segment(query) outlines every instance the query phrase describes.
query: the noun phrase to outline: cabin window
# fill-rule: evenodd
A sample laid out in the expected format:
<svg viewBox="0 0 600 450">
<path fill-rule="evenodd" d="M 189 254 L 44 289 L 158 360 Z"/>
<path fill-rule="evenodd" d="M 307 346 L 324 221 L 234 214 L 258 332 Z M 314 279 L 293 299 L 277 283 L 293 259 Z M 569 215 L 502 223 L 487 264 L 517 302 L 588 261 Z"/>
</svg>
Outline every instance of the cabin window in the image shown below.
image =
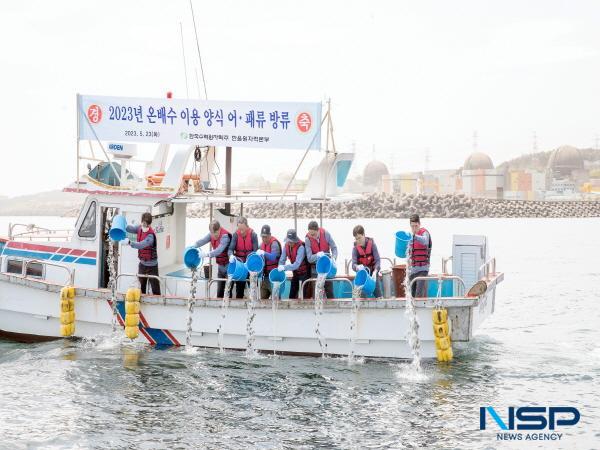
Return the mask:
<svg viewBox="0 0 600 450">
<path fill-rule="evenodd" d="M 80 237 L 89 238 L 94 238 L 96 235 L 96 201 L 90 203 L 90 205 L 82 223 L 78 233 Z"/>
<path fill-rule="evenodd" d="M 7 265 L 6 272 L 21 275 L 23 270 L 23 260 L 15 259 L 7 259 Z M 27 267 L 27 276 L 38 278 L 43 278 L 43 265 L 40 263 L 29 263 Z"/>
</svg>

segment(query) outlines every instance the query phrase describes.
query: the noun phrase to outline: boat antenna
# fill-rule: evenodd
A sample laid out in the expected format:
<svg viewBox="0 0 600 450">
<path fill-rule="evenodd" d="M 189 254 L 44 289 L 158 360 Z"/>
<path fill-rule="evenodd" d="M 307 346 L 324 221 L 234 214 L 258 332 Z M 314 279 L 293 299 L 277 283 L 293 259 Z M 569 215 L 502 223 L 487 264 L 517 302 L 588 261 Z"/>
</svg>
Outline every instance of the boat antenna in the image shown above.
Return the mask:
<svg viewBox="0 0 600 450">
<path fill-rule="evenodd" d="M 187 69 L 185 51 L 183 33 L 183 29 L 182 24 L 183 23 L 179 22 L 180 27 L 181 41 L 183 60 L 185 78 L 186 94 L 187 99 L 189 99 L 189 89 L 188 82 Z"/>
<path fill-rule="evenodd" d="M 204 90 L 205 97 L 206 101 L 208 99 L 207 92 L 205 77 L 203 67 L 202 59 L 200 50 L 195 17 L 193 9 L 192 0 L 190 0 L 190 5 L 191 13 L 193 21 L 195 36 L 197 49 L 201 72 Z"/>
</svg>

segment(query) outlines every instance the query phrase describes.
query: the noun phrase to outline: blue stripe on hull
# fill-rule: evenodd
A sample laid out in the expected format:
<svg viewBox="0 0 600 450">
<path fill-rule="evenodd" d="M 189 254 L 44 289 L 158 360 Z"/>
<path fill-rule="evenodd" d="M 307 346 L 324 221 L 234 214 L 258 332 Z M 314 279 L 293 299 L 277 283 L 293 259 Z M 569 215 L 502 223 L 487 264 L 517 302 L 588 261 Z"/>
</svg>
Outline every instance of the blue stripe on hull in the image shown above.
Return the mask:
<svg viewBox="0 0 600 450">
<path fill-rule="evenodd" d="M 166 334 L 163 329 L 158 329 L 154 328 L 144 327 L 140 320 L 139 326 L 140 330 L 143 330 L 155 341 L 156 345 L 162 345 L 171 346 L 175 344 Z M 125 308 L 125 301 L 117 301 L 117 310 L 122 319 L 125 323 L 125 317 L 126 313 Z"/>
<path fill-rule="evenodd" d="M 90 265 L 96 266 L 96 259 L 71 256 L 66 256 L 63 260 L 63 255 L 57 255 L 50 253 L 29 251 L 10 248 L 4 248 L 2 255 L 15 256 L 23 258 L 57 261 L 61 261 L 67 263 Z"/>
</svg>

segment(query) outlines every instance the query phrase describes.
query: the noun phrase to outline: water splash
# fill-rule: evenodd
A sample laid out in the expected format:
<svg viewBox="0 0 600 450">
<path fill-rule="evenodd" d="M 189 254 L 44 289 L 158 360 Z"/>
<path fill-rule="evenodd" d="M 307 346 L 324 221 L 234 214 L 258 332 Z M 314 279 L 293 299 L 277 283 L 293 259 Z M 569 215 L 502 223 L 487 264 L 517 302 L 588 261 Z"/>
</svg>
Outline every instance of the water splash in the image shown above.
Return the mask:
<svg viewBox="0 0 600 450">
<path fill-rule="evenodd" d="M 117 286 L 116 279 L 115 256 L 115 249 L 117 248 L 114 241 L 112 241 L 107 235 L 107 263 L 109 274 L 109 278 L 107 287 L 110 289 L 112 312 L 112 330 L 113 334 L 117 332 L 118 318 L 118 314 L 116 292 Z"/>
<path fill-rule="evenodd" d="M 350 329 L 349 350 L 347 360 L 350 365 L 357 363 L 357 359 L 355 356 L 355 348 L 357 335 L 358 317 L 358 312 L 360 304 L 359 299 L 362 294 L 362 286 L 354 286 L 352 292 L 352 304 L 350 312 Z"/>
<path fill-rule="evenodd" d="M 219 351 L 220 353 L 224 353 L 224 325 L 227 314 L 230 298 L 231 285 L 233 280 L 231 275 L 229 275 L 226 282 L 222 301 L 221 310 L 221 319 L 217 330 Z"/>
<path fill-rule="evenodd" d="M 246 357 L 251 358 L 256 357 L 257 352 L 254 346 L 255 344 L 255 332 L 253 323 L 256 315 L 255 308 L 258 301 L 258 273 L 254 272 L 250 272 L 250 297 L 247 303 L 248 312 L 247 316 L 246 333 L 247 346 L 246 347 Z"/>
<path fill-rule="evenodd" d="M 406 273 L 404 281 L 405 294 L 406 298 L 405 307 L 405 315 L 408 320 L 407 340 L 412 352 L 413 359 L 411 364 L 412 368 L 415 372 L 421 372 L 420 341 L 418 336 L 419 328 L 419 324 L 417 318 L 415 306 L 415 301 L 412 295 L 410 284 L 410 263 L 412 251 L 412 246 L 409 244 L 407 251 L 407 258 Z"/>
<path fill-rule="evenodd" d="M 108 334 L 100 334 L 93 336 L 83 337 L 78 345 L 79 346 L 85 349 L 108 350 L 119 348 L 127 344 L 136 345 L 146 345 L 141 343 L 132 342 L 121 333 L 112 332 Z"/>
<path fill-rule="evenodd" d="M 276 321 L 277 305 L 279 298 L 281 283 L 279 282 L 274 282 L 272 285 L 271 299 L 272 303 L 272 333 L 273 351 L 273 355 L 277 354 L 276 353 Z"/>
<path fill-rule="evenodd" d="M 188 354 L 193 352 L 192 339 L 192 330 L 193 312 L 196 300 L 196 295 L 198 276 L 198 271 L 194 268 L 192 272 L 190 288 L 190 294 L 188 300 L 188 313 L 187 322 L 186 339 L 185 350 Z"/>
<path fill-rule="evenodd" d="M 322 355 L 322 357 L 325 357 L 326 345 L 325 339 L 320 330 L 323 313 L 324 301 L 325 294 L 324 285 L 325 287 L 326 274 L 318 274 L 317 279 L 315 293 L 315 333 L 318 339 L 318 340 Z"/>
</svg>

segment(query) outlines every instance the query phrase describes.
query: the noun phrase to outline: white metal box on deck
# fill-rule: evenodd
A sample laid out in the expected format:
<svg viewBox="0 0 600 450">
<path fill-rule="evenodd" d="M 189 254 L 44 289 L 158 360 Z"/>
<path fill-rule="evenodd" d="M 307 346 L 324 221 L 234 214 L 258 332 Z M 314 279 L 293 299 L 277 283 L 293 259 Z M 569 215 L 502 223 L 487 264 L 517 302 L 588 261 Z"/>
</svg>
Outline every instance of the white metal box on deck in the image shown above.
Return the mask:
<svg viewBox="0 0 600 450">
<path fill-rule="evenodd" d="M 488 259 L 488 248 L 486 236 L 478 235 L 453 235 L 453 247 L 452 260 L 453 274 L 459 276 L 464 280 L 467 292 L 479 278 L 479 269 Z M 454 296 L 460 295 L 460 290 L 459 283 L 455 283 L 454 288 Z"/>
</svg>

